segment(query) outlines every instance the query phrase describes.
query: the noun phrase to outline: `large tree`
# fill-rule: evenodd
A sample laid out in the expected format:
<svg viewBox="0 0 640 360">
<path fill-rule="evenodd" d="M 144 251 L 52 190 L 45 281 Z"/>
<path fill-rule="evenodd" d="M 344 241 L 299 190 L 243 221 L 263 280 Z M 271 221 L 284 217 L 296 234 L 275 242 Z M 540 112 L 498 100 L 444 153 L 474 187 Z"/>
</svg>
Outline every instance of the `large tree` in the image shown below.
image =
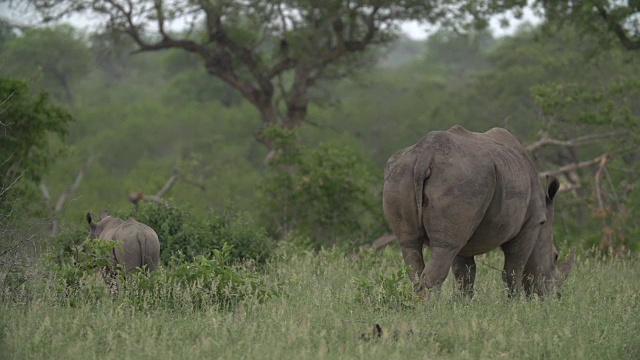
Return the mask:
<svg viewBox="0 0 640 360">
<path fill-rule="evenodd" d="M 543 8 L 548 19 L 561 22 L 568 22 L 591 33 L 602 35 L 606 37 L 615 36 L 624 47 L 629 50 L 640 50 L 640 0 L 619 1 L 605 0 L 578 0 L 560 1 L 538 0 L 537 3 Z"/>
<path fill-rule="evenodd" d="M 141 0 L 26 0 L 42 12 L 44 20 L 57 20 L 67 15 L 80 13 L 98 16 L 106 27 L 114 31 L 127 34 L 135 41 L 139 51 L 152 51 L 177 48 L 196 54 L 201 58 L 208 73 L 219 78 L 240 92 L 260 112 L 262 129 L 272 126 L 291 128 L 298 127 L 305 122 L 311 98 L 309 90 L 321 80 L 342 77 L 363 64 L 366 53 L 374 47 L 391 41 L 398 30 L 398 22 L 408 20 L 421 20 L 433 24 L 486 25 L 486 20 L 490 15 L 508 8 L 521 9 L 526 2 L 521 0 L 487 0 L 483 1 L 455 0 L 433 2 L 418 0 L 207 0 L 185 1 Z"/>
</svg>

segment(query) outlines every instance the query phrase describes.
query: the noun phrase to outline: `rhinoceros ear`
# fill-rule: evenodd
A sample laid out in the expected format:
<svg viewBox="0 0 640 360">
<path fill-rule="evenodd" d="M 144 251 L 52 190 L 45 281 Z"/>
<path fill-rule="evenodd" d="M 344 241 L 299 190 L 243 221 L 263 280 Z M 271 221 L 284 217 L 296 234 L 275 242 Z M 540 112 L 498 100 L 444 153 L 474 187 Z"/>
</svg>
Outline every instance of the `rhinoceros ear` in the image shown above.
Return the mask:
<svg viewBox="0 0 640 360">
<path fill-rule="evenodd" d="M 110 215 L 107 210 L 106 210 L 102 211 L 102 212 L 100 216 L 100 220 L 102 220 L 107 217 L 110 216 Z"/>
<path fill-rule="evenodd" d="M 92 214 L 89 211 L 86 215 L 86 219 L 89 225 L 93 226 L 94 224 L 95 226 L 95 222 L 94 222 Z"/>
<path fill-rule="evenodd" d="M 550 202 L 552 202 L 559 189 L 560 185 L 558 180 L 554 177 L 550 177 L 549 180 L 548 192 L 547 195 Z"/>
</svg>

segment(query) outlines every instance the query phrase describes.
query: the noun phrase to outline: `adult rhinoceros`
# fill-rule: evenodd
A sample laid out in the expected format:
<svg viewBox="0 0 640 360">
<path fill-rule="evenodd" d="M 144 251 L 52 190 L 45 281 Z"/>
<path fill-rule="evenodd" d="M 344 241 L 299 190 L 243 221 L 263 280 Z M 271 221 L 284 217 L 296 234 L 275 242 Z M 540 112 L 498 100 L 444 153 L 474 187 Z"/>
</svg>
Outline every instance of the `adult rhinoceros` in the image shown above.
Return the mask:
<svg viewBox="0 0 640 360">
<path fill-rule="evenodd" d="M 452 268 L 458 286 L 467 295 L 472 296 L 476 269 L 474 257 L 500 247 L 505 255 L 503 279 L 512 295 L 520 292 L 523 287 L 528 295 L 535 293 L 542 295 L 560 284 L 568 275 L 574 259 L 574 252 L 560 268 L 557 264 L 558 254 L 553 243 L 552 223 L 554 217 L 553 200 L 559 188 L 558 180 L 552 178 L 546 193 L 524 148 L 514 136 L 505 129 L 494 128 L 484 133 L 470 132 L 460 126 L 454 126 L 448 130 L 430 132 L 416 144 L 396 152 L 386 163 L 383 196 L 384 213 L 400 245 L 405 263 L 410 266 L 409 275 L 417 291 L 438 290 Z M 423 258 L 423 244 L 432 248 L 431 257 L 425 265 Z"/>
<path fill-rule="evenodd" d="M 114 265 L 120 265 L 124 267 L 126 273 L 146 265 L 151 272 L 156 269 L 159 263 L 160 251 L 160 243 L 156 232 L 148 226 L 130 218 L 126 221 L 109 215 L 106 211 L 103 211 L 98 222 L 94 221 L 93 217 L 91 213 L 87 213 L 86 218 L 90 226 L 89 238 L 94 239 L 98 238 L 107 241 L 116 241 L 120 243 L 114 247 L 112 261 Z M 103 268 L 103 274 L 111 292 L 114 294 L 117 289 L 115 286 L 115 273 L 114 266 Z"/>
</svg>

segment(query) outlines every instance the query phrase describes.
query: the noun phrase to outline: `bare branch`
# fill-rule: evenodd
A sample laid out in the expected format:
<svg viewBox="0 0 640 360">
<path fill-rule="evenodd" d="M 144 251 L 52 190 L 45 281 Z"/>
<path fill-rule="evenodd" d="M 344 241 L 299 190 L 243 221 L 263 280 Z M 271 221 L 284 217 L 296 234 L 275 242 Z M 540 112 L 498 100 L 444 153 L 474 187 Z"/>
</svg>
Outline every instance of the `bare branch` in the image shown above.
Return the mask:
<svg viewBox="0 0 640 360">
<path fill-rule="evenodd" d="M 377 239 L 372 243 L 370 247 L 375 250 L 380 250 L 392 244 L 396 239 L 395 235 L 391 234 L 392 233 L 388 233 L 383 235 Z"/>
<path fill-rule="evenodd" d="M 66 198 L 72 195 L 76 192 L 80 185 L 84 177 L 89 170 L 95 159 L 92 155 L 85 163 L 76 176 L 75 181 L 62 193 L 58 199 L 54 208 L 54 213 L 60 212 L 64 205 Z"/>
<path fill-rule="evenodd" d="M 0 188 L 0 198 L 16 184 L 19 180 L 26 172 L 29 169 L 26 169 L 16 177 L 15 178 L 12 183 L 6 186 L 7 187 Z"/>
<path fill-rule="evenodd" d="M 198 188 L 203 191 L 206 191 L 206 185 L 203 184 L 189 179 L 183 178 L 182 177 L 182 181 L 188 184 Z"/>
<path fill-rule="evenodd" d="M 601 158 L 600 162 L 599 163 L 599 167 L 595 175 L 595 186 L 596 196 L 598 203 L 599 209 L 604 209 L 604 207 L 602 198 L 601 193 L 600 182 L 601 176 L 609 159 L 608 155 L 604 154 Z"/>
<path fill-rule="evenodd" d="M 135 206 L 142 200 L 147 201 L 153 201 L 159 203 L 164 203 L 167 201 L 163 198 L 170 190 L 172 188 L 179 178 L 179 172 L 175 167 L 172 171 L 171 175 L 161 189 L 154 195 L 146 195 L 141 191 L 129 193 L 128 196 L 129 201 Z"/>
<path fill-rule="evenodd" d="M 162 198 L 155 195 L 145 195 L 141 192 L 133 192 L 128 195 L 128 198 L 131 203 L 135 206 L 137 206 L 139 202 L 143 200 L 146 201 L 152 201 L 163 204 L 166 203 L 166 200 Z"/>
<path fill-rule="evenodd" d="M 599 134 L 593 134 L 566 140 L 553 139 L 549 137 L 547 133 L 543 133 L 540 138 L 540 139 L 531 144 L 526 147 L 526 150 L 530 153 L 535 152 L 544 147 L 549 145 L 553 145 L 569 147 L 575 147 L 592 143 L 605 139 L 620 136 L 625 134 L 626 132 L 618 131 Z"/>
<path fill-rule="evenodd" d="M 539 178 L 544 178 L 548 176 L 553 176 L 564 173 L 572 171 L 578 169 L 593 166 L 599 164 L 603 158 L 610 156 L 606 153 L 593 159 L 572 164 L 566 165 L 556 169 L 552 170 L 545 171 L 538 173 Z"/>
<path fill-rule="evenodd" d="M 155 196 L 159 198 L 163 198 L 165 194 L 169 191 L 178 179 L 178 172 L 175 168 L 172 170 L 172 174 L 167 181 L 163 187 L 157 192 Z"/>
<path fill-rule="evenodd" d="M 48 187 L 45 183 L 40 183 L 40 185 L 39 186 L 43 194 L 44 200 L 45 198 L 45 204 L 47 208 L 49 208 L 51 197 L 50 198 L 50 193 Z"/>
</svg>

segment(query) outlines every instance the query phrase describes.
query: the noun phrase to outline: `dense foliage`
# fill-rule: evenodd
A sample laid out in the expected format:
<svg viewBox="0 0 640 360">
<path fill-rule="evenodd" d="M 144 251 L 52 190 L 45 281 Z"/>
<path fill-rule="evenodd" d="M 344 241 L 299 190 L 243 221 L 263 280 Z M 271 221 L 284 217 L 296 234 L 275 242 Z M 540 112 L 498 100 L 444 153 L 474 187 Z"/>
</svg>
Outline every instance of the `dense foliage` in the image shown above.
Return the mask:
<svg viewBox="0 0 640 360">
<path fill-rule="evenodd" d="M 233 263 L 251 262 L 255 264 L 263 264 L 272 254 L 275 249 L 275 241 L 268 236 L 265 230 L 255 223 L 248 213 L 232 214 L 228 212 L 212 212 L 199 216 L 184 208 L 170 203 L 143 202 L 136 208 L 126 212 L 112 214 L 123 219 L 134 218 L 138 221 L 148 225 L 156 232 L 161 243 L 161 262 L 168 264 L 172 263 L 172 259 L 177 256 L 186 261 L 192 261 L 198 256 L 202 255 L 207 256 L 224 249 L 229 261 Z M 85 228 L 80 228 L 63 232 L 52 239 L 50 248 L 59 260 L 66 257 L 72 256 L 75 250 L 74 246 L 83 243 L 88 235 L 88 224 Z"/>
<path fill-rule="evenodd" d="M 0 83 L 0 206 L 4 206 L 3 210 L 6 210 L 7 196 L 15 192 L 8 191 L 13 185 L 20 186 L 37 185 L 45 175 L 50 165 L 60 154 L 60 147 L 55 135 L 64 135 L 71 117 L 65 109 L 51 102 L 45 93 L 35 94 L 30 91 L 26 84 L 18 80 L 1 77 Z"/>
<path fill-rule="evenodd" d="M 295 132 L 281 130 L 273 128 L 264 133 L 274 141 L 276 158 L 270 160 L 269 167 L 266 178 L 260 189 L 261 207 L 262 215 L 272 232 L 285 236 L 292 231 L 303 237 L 309 237 L 316 246 L 325 245 L 335 245 L 341 241 L 352 245 L 380 234 L 384 228 L 379 195 L 380 187 L 375 185 L 377 177 L 374 173 L 374 167 L 351 148 L 324 143 L 312 148 L 296 144 Z"/>
<path fill-rule="evenodd" d="M 184 309 L 211 307 L 226 309 L 234 306 L 247 297 L 263 300 L 277 294 L 277 286 L 266 286 L 256 273 L 237 264 L 237 255 L 232 253 L 234 246 L 223 244 L 222 248 L 213 250 L 207 255 L 187 256 L 180 251 L 157 270 L 151 273 L 142 268 L 125 275 L 122 268 L 116 268 L 118 285 L 117 299 L 137 307 L 145 309 L 157 308 Z M 50 263 L 50 270 L 56 280 L 55 286 L 58 301 L 65 305 L 77 306 L 83 303 L 98 301 L 106 296 L 106 287 L 102 284 L 95 284 L 95 276 L 100 268 L 111 264 L 110 255 L 118 242 L 105 242 L 99 239 L 85 241 L 86 251 L 75 255 L 73 261 L 55 261 Z"/>
<path fill-rule="evenodd" d="M 307 238 L 315 246 L 338 244 L 351 246 L 373 240 L 387 230 L 379 206 L 383 164 L 394 151 L 414 143 L 427 132 L 460 124 L 476 132 L 500 125 L 512 131 L 527 146 L 546 139 L 555 140 L 530 152 L 539 171 L 559 175 L 565 190 L 558 199 L 556 235 L 558 239 L 623 250 L 637 248 L 638 227 L 631 219 L 637 217 L 638 149 L 638 56 L 615 43 L 600 47 L 595 34 L 550 20 L 537 27 L 524 25 L 511 36 L 496 38 L 487 30 L 460 33 L 442 29 L 423 42 L 406 39 L 392 47 L 374 46 L 374 51 L 361 54 L 372 67 L 361 67 L 344 78 L 319 79 L 308 90 L 309 102 L 303 125 L 283 146 L 284 131 L 274 137 L 273 128 L 264 128 L 259 110 L 235 87 L 207 73 L 197 55 L 179 49 L 130 55 L 140 44 L 123 34 L 102 32 L 85 36 L 65 25 L 12 34 L 0 50 L 0 58 L 12 66 L 0 68 L 5 75 L 22 76 L 33 73 L 33 63 L 15 60 L 20 56 L 36 60 L 49 43 L 57 45 L 59 68 L 42 65 L 42 71 L 64 72 L 73 104 L 61 97 L 77 120 L 69 126 L 66 157 L 56 157 L 44 181 L 51 194 L 63 194 L 88 159 L 95 159 L 73 196 L 64 199 L 57 214 L 62 232 L 81 227 L 86 210 L 106 208 L 124 215 L 131 211 L 130 193 L 155 195 L 173 174 L 179 174 L 176 183 L 162 196 L 176 207 L 157 211 L 163 222 L 147 219 L 166 234 L 168 255 L 180 249 L 192 257 L 209 248 L 219 250 L 222 243 L 207 237 L 223 237 L 208 213 L 247 213 L 274 238 Z M 53 81 L 27 81 L 59 95 L 61 85 Z M 247 245 L 234 246 L 240 257 L 261 258 L 260 252 L 246 253 Z M 279 109 L 288 109 L 287 101 L 273 97 Z M 588 165 L 558 172 L 563 167 L 584 163 Z M 282 76 L 283 85 L 291 85 L 292 78 Z M 199 39 L 197 33 L 176 35 Z M 251 34 L 240 32 L 235 40 Z"/>
</svg>

